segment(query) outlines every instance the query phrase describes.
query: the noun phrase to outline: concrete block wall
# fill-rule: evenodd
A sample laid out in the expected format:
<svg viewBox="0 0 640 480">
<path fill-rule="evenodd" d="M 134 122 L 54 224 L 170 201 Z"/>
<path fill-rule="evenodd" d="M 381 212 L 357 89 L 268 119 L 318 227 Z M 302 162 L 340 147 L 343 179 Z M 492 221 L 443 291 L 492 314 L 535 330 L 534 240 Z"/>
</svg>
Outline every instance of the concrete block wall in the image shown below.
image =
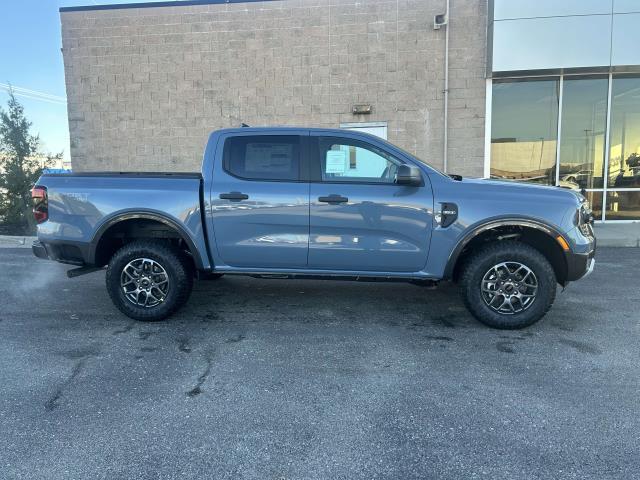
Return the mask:
<svg viewBox="0 0 640 480">
<path fill-rule="evenodd" d="M 249 124 L 336 127 L 345 122 L 387 121 L 389 140 L 438 167 L 442 165 L 443 128 L 444 30 L 433 30 L 433 16 L 445 11 L 445 0 L 286 0 L 282 1 L 76 11 L 61 12 L 63 46 L 68 102 L 72 162 L 74 170 L 154 171 L 198 171 L 208 133 L 215 129 Z M 452 0 L 450 43 L 450 172 L 481 176 L 484 150 L 485 70 L 487 0 Z M 373 105 L 372 115 L 352 115 L 352 105 L 362 103 Z"/>
</svg>

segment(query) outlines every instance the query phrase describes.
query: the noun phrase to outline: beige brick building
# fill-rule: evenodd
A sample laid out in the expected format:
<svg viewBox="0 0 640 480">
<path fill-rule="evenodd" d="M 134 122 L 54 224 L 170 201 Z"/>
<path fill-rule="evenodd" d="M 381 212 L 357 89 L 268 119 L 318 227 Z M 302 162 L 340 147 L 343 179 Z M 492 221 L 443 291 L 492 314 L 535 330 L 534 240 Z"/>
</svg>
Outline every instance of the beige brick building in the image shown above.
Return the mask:
<svg viewBox="0 0 640 480">
<path fill-rule="evenodd" d="M 63 48 L 67 88 L 72 161 L 74 170 L 198 170 L 208 132 L 245 123 L 254 126 L 286 125 L 332 127 L 361 122 L 381 122 L 387 126 L 388 139 L 438 167 L 443 163 L 445 28 L 434 30 L 434 16 L 445 12 L 447 0 L 287 0 L 226 3 L 221 1 L 167 2 L 157 5 L 73 8 L 61 9 Z M 449 60 L 449 171 L 482 176 L 484 152 L 487 0 L 455 0 L 451 2 Z M 355 104 L 371 105 L 372 114 L 358 116 L 352 113 Z"/>
<path fill-rule="evenodd" d="M 61 8 L 73 169 L 81 170 L 198 170 L 208 132 L 245 123 L 257 126 L 288 125 L 330 127 L 377 126 L 379 133 L 435 166 L 442 168 L 446 153 L 448 173 L 499 178 L 584 189 L 599 221 L 640 221 L 640 55 L 634 28 L 640 21 L 640 1 L 630 0 L 293 0 L 190 0 L 153 3 Z M 369 115 L 353 114 L 355 104 L 371 106 Z M 449 8 L 443 27 L 434 29 L 435 17 L 446 13 Z"/>
</svg>

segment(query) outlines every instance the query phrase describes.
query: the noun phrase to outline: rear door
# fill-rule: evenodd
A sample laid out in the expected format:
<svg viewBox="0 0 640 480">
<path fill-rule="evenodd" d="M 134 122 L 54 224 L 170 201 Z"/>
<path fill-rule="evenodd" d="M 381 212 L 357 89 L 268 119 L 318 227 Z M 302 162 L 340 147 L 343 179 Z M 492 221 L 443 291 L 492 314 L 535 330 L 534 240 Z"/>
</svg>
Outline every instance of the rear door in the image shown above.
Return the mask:
<svg viewBox="0 0 640 480">
<path fill-rule="evenodd" d="M 310 140 L 312 156 L 310 194 L 310 222 L 309 267 L 326 270 L 391 272 L 417 272 L 425 268 L 431 235 L 433 216 L 433 197 L 428 177 L 424 174 L 424 186 L 395 185 L 395 175 L 398 165 L 409 162 L 400 155 L 385 150 L 384 144 L 348 134 L 343 136 L 325 135 L 312 131 Z"/>
<path fill-rule="evenodd" d="M 211 212 L 217 256 L 217 267 L 262 268 L 305 268 L 307 264 L 309 225 L 309 184 L 306 178 L 306 153 L 304 138 L 308 136 L 308 131 L 271 131 L 264 133 L 230 134 L 221 138 L 216 149 L 216 161 L 214 166 L 211 196 Z"/>
</svg>

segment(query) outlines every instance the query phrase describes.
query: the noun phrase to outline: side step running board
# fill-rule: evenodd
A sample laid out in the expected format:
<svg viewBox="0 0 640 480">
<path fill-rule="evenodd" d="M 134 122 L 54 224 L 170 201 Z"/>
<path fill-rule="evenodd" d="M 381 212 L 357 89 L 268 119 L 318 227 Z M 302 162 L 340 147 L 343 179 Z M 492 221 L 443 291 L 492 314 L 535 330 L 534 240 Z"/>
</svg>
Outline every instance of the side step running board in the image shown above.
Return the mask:
<svg viewBox="0 0 640 480">
<path fill-rule="evenodd" d="M 98 271 L 104 269 L 101 267 L 89 267 L 85 266 L 83 267 L 75 268 L 71 269 L 66 272 L 68 278 L 74 278 L 80 276 Z"/>
</svg>

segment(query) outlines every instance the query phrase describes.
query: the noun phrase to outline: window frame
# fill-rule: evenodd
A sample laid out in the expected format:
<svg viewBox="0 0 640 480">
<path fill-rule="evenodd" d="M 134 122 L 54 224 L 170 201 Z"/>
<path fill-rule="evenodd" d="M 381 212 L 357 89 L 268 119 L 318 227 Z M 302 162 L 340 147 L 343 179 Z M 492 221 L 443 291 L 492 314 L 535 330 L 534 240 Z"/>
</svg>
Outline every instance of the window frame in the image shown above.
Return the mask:
<svg viewBox="0 0 640 480">
<path fill-rule="evenodd" d="M 221 165 L 224 173 L 238 180 L 252 182 L 266 182 L 289 183 L 308 183 L 308 172 L 309 168 L 308 161 L 309 156 L 308 137 L 297 133 L 288 134 L 284 133 L 268 134 L 270 133 L 258 133 L 246 135 L 231 135 L 224 139 L 222 147 L 222 160 Z M 297 158 L 298 162 L 298 179 L 274 179 L 245 177 L 237 174 L 232 171 L 230 167 L 230 158 L 227 154 L 227 149 L 231 147 L 231 142 L 238 139 L 257 138 L 255 137 L 270 138 L 286 137 L 289 138 L 298 138 Z"/>
<path fill-rule="evenodd" d="M 397 161 L 399 166 L 409 164 L 399 156 L 392 153 L 385 149 L 366 141 L 348 136 L 341 136 L 334 134 L 323 134 L 309 137 L 309 149 L 311 161 L 309 176 L 309 181 L 312 183 L 345 185 L 364 185 L 387 186 L 402 186 L 394 182 L 358 181 L 358 177 L 343 177 L 350 180 L 327 180 L 323 179 L 322 161 L 320 149 L 320 141 L 323 139 L 334 139 L 343 145 L 359 147 L 373 152 L 379 155 L 377 151 L 381 152 Z M 370 177 L 360 177 L 363 178 L 372 178 Z"/>
</svg>

